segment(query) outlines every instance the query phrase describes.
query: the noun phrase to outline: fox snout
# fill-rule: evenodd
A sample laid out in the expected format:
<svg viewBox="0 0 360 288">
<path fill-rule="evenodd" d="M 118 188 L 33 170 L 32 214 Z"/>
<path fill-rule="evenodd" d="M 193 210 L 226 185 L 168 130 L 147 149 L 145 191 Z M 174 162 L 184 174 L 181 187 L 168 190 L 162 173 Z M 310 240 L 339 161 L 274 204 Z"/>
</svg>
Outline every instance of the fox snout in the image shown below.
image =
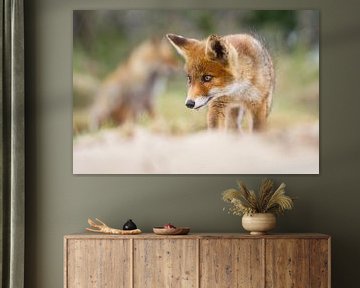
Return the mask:
<svg viewBox="0 0 360 288">
<path fill-rule="evenodd" d="M 202 107 L 206 106 L 213 98 L 214 97 L 206 96 L 199 96 L 192 99 L 189 97 L 186 99 L 185 104 L 186 107 L 192 109 L 199 109 Z"/>
<path fill-rule="evenodd" d="M 191 109 L 194 108 L 195 104 L 195 101 L 194 101 L 190 99 L 191 100 L 187 100 L 185 104 L 186 106 L 187 107 Z"/>
</svg>

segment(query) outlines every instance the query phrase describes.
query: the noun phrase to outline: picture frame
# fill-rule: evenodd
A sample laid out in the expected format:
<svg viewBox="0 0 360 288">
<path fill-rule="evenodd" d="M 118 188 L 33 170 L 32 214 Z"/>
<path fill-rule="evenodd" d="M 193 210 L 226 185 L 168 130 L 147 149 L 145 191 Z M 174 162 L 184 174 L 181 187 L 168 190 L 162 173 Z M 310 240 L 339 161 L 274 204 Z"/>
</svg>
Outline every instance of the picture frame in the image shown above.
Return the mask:
<svg viewBox="0 0 360 288">
<path fill-rule="evenodd" d="M 297 174 L 319 174 L 319 101 L 320 96 L 319 83 L 319 10 L 309 10 L 208 9 L 204 8 L 174 9 L 115 9 L 73 10 L 72 67 L 73 175 L 138 175 Z M 213 58 L 216 52 L 206 51 L 205 47 L 217 46 L 213 43 L 222 43 L 225 54 L 232 52 L 232 57 Z M 181 43 L 180 38 L 188 42 L 189 63 L 183 72 L 184 59 L 182 50 L 175 42 Z M 254 43 L 247 48 L 251 53 L 235 52 L 247 43 Z M 265 60 L 256 60 L 251 55 L 263 55 Z M 210 78 L 207 82 L 200 77 L 200 73 Z M 259 81 L 251 79 L 265 79 L 261 86 Z M 219 20 L 222 16 L 226 21 L 226 25 Z M 245 58 L 250 62 L 248 70 Z M 199 73 L 197 67 L 203 67 Z"/>
</svg>

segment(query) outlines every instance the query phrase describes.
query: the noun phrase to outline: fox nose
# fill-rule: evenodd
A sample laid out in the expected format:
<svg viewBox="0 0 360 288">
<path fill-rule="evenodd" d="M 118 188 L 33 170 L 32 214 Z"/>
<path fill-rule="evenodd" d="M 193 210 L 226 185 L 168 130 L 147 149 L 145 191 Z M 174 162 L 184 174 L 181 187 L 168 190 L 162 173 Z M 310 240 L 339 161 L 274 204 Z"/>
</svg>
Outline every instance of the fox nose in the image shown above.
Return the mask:
<svg viewBox="0 0 360 288">
<path fill-rule="evenodd" d="M 195 101 L 191 100 L 188 100 L 185 105 L 187 106 L 185 107 L 192 108 L 195 106 Z"/>
</svg>

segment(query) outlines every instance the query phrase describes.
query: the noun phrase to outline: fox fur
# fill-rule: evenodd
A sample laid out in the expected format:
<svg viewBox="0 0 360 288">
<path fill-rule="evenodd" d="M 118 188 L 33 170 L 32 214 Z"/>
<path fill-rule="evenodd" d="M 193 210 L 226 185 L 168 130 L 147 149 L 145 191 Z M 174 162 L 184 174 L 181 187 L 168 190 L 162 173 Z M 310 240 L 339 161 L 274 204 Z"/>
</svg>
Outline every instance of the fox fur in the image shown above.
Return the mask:
<svg viewBox="0 0 360 288">
<path fill-rule="evenodd" d="M 170 46 L 165 39 L 152 38 L 143 42 L 133 51 L 125 62 L 120 64 L 114 72 L 113 72 L 104 80 L 99 89 L 91 109 L 90 116 L 90 130 L 96 130 L 102 125 L 107 122 L 117 125 L 123 124 L 125 121 L 134 122 L 141 113 L 148 113 L 152 118 L 154 115 L 154 99 L 156 95 L 160 93 L 168 77 L 178 66 L 178 61 Z"/>
<path fill-rule="evenodd" d="M 167 34 L 168 40 L 185 59 L 185 69 L 188 79 L 188 89 L 186 101 L 186 106 L 193 109 L 198 109 L 208 105 L 208 114 L 207 118 L 208 128 L 241 129 L 243 117 L 246 111 L 250 117 L 250 129 L 258 131 L 264 129 L 266 121 L 271 109 L 275 78 L 272 60 L 267 50 L 261 42 L 251 35 L 245 34 L 239 34 L 223 36 L 211 35 L 206 39 L 202 41 L 173 34 Z"/>
</svg>

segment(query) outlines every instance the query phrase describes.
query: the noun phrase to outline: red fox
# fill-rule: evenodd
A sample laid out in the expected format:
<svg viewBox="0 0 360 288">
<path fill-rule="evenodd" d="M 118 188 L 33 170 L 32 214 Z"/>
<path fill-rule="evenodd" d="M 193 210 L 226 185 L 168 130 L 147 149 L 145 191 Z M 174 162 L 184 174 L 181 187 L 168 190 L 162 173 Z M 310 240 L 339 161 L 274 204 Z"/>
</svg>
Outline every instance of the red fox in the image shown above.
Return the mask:
<svg viewBox="0 0 360 288">
<path fill-rule="evenodd" d="M 96 130 L 107 121 L 111 121 L 115 124 L 119 125 L 127 121 L 135 121 L 140 114 L 144 112 L 149 114 L 152 118 L 154 115 L 154 99 L 156 95 L 160 93 L 168 77 L 178 66 L 178 62 L 169 44 L 163 39 L 153 38 L 142 43 L 132 52 L 126 62 L 119 65 L 117 69 L 106 78 L 99 89 L 90 112 L 90 130 Z"/>
<path fill-rule="evenodd" d="M 185 104 L 188 108 L 195 109 L 208 105 L 208 128 L 241 129 L 241 122 L 246 110 L 250 115 L 250 129 L 259 130 L 263 129 L 271 108 L 273 91 L 275 83 L 274 69 L 270 55 L 260 41 L 247 34 L 240 34 L 223 36 L 211 35 L 205 40 L 201 41 L 172 34 L 167 34 L 168 40 L 185 59 L 185 69 L 188 81 L 188 91 Z"/>
</svg>

